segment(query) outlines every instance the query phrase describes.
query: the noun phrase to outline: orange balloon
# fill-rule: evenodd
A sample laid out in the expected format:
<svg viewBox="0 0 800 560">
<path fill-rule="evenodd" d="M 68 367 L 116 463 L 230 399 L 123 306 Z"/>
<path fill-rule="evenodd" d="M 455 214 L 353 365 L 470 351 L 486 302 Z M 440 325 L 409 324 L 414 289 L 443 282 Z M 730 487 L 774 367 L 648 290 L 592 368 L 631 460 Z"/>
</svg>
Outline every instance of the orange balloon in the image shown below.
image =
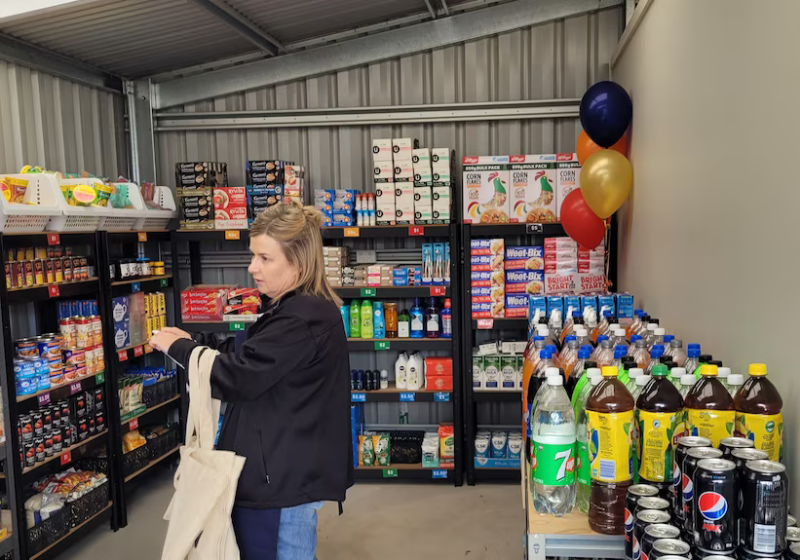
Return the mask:
<svg viewBox="0 0 800 560">
<path fill-rule="evenodd" d="M 601 150 L 606 149 L 593 142 L 585 131 L 581 130 L 577 140 L 576 152 L 581 166 L 583 166 L 586 160 L 593 154 Z M 618 152 L 627 157 L 628 141 L 628 137 L 630 129 L 616 143 L 607 149 L 613 150 Z"/>
</svg>

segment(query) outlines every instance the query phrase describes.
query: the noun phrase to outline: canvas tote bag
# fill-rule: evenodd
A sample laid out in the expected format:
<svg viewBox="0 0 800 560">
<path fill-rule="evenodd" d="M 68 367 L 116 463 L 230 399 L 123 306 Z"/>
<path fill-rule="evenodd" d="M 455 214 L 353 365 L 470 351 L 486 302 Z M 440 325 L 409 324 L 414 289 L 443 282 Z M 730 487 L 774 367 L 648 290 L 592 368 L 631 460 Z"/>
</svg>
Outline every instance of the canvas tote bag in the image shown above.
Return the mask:
<svg viewBox="0 0 800 560">
<path fill-rule="evenodd" d="M 210 377 L 211 369 L 218 352 L 197 347 L 191 354 L 188 368 L 190 404 L 189 404 L 185 445 L 180 448 L 180 463 L 174 478 L 175 492 L 164 518 L 169 521 L 167 535 L 162 554 L 162 560 L 239 560 L 240 556 L 231 521 L 231 515 L 239 477 L 246 459 L 228 451 L 215 450 L 214 446 L 220 411 L 220 401 L 211 398 Z"/>
</svg>

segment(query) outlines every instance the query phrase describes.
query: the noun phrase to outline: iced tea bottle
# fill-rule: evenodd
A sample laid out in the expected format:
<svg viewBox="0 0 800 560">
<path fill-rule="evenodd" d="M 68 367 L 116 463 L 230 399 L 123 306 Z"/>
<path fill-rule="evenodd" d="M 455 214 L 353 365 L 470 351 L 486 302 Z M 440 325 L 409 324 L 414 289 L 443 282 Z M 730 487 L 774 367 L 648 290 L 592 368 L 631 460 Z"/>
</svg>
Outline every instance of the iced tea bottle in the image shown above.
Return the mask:
<svg viewBox="0 0 800 560">
<path fill-rule="evenodd" d="M 640 335 L 633 335 L 632 340 L 633 347 L 629 350 L 629 355 L 634 358 L 639 368 L 646 369 L 650 359 L 650 355 L 645 342 Z"/>
<path fill-rule="evenodd" d="M 678 391 L 668 378 L 669 370 L 662 363 L 653 367 L 651 371 L 651 380 L 639 396 L 636 403 L 636 417 L 638 440 L 637 448 L 639 468 L 639 478 L 641 482 L 652 483 L 658 486 L 671 480 L 674 444 L 678 441 L 674 430 L 681 422 L 683 399 Z"/>
<path fill-rule="evenodd" d="M 734 401 L 717 378 L 717 366 L 709 364 L 703 364 L 701 371 L 701 377 L 685 397 L 685 419 L 690 435 L 709 438 L 712 442 L 713 447 L 718 447 L 721 439 L 733 436 L 735 421 Z"/>
<path fill-rule="evenodd" d="M 580 347 L 575 335 L 569 335 L 566 347 L 562 349 L 560 356 L 560 366 L 564 371 L 565 376 L 569 376 L 571 371 L 578 359 L 578 352 Z"/>
<path fill-rule="evenodd" d="M 638 332 L 641 325 L 641 318 L 644 313 L 643 309 L 636 309 L 634 312 L 635 316 L 632 322 L 628 325 L 626 329 L 626 333 L 628 340 L 632 343 L 631 337 Z"/>
<path fill-rule="evenodd" d="M 749 366 L 750 377 L 738 391 L 734 399 L 734 403 L 736 411 L 736 435 L 751 439 L 755 444 L 755 448 L 768 453 L 770 461 L 782 461 L 782 430 L 783 426 L 782 409 L 782 399 L 776 388 L 767 378 L 767 366 L 762 363 L 756 363 Z"/>
<path fill-rule="evenodd" d="M 626 492 L 632 481 L 631 462 L 634 399 L 628 390 L 617 378 L 617 368 L 607 366 L 602 368 L 603 379 L 590 393 L 586 405 L 589 454 L 591 482 L 591 492 L 589 512 L 589 525 L 594 531 L 605 534 L 620 535 L 624 533 L 624 515 Z"/>
</svg>

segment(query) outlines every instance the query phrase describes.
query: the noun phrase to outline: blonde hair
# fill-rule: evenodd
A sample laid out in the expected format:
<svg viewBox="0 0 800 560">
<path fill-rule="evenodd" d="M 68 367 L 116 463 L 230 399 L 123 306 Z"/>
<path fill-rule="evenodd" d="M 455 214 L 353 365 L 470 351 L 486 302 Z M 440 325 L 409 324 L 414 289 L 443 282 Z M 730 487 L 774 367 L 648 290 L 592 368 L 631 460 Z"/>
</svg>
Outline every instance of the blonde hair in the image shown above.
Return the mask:
<svg viewBox="0 0 800 560">
<path fill-rule="evenodd" d="M 323 219 L 322 215 L 315 207 L 301 205 L 297 202 L 292 201 L 268 207 L 257 216 L 250 228 L 250 238 L 265 234 L 279 242 L 286 258 L 299 271 L 295 285 L 273 299 L 277 300 L 287 292 L 295 289 L 301 292 L 323 298 L 339 306 L 342 302 L 328 282 L 324 271 L 323 248 L 320 230 Z"/>
</svg>

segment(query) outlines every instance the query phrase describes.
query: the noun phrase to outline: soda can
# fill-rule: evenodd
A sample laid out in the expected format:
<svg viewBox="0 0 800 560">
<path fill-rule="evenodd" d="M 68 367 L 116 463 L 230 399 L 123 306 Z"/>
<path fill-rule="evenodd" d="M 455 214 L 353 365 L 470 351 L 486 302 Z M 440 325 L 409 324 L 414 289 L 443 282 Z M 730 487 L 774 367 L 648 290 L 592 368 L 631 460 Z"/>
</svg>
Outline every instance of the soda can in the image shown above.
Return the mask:
<svg viewBox="0 0 800 560">
<path fill-rule="evenodd" d="M 800 542 L 800 528 L 792 526 L 787 526 L 786 533 L 786 537 L 787 547 L 796 542 Z"/>
<path fill-rule="evenodd" d="M 53 428 L 53 418 L 52 407 L 46 407 L 41 409 L 42 416 L 43 420 L 43 428 L 45 433 L 50 432 Z"/>
<path fill-rule="evenodd" d="M 787 560 L 800 560 L 800 543 L 796 543 L 792 542 L 794 543 L 789 544 L 788 548 L 784 555 Z"/>
<path fill-rule="evenodd" d="M 781 560 L 781 555 L 768 555 L 759 553 L 755 553 L 746 550 L 742 548 L 739 548 L 736 554 L 737 560 Z"/>
<path fill-rule="evenodd" d="M 792 527 L 797 526 L 797 521 L 795 517 L 791 515 L 787 515 L 787 526 Z"/>
<path fill-rule="evenodd" d="M 60 428 L 62 424 L 61 407 L 57 405 L 51 407 L 52 412 L 53 424 L 53 430 Z"/>
<path fill-rule="evenodd" d="M 747 474 L 745 466 L 748 461 L 757 460 L 768 459 L 768 455 L 766 452 L 752 448 L 736 448 L 731 451 L 731 456 L 729 460 L 732 460 L 736 466 L 737 478 L 737 502 L 735 507 L 736 511 L 737 525 L 737 542 L 739 546 L 743 545 L 744 528 L 742 526 L 747 521 L 743 516 L 742 511 L 742 507 L 744 503 L 744 488 Z"/>
<path fill-rule="evenodd" d="M 681 532 L 679 528 L 669 524 L 656 523 L 646 526 L 640 549 L 640 560 L 649 560 L 651 554 L 653 543 L 658 540 L 667 539 L 679 539 Z"/>
<path fill-rule="evenodd" d="M 723 458 L 730 459 L 733 449 L 741 449 L 754 448 L 754 441 L 743 437 L 728 437 L 720 440 L 719 448 L 723 453 Z"/>
<path fill-rule="evenodd" d="M 652 547 L 650 559 L 655 560 L 660 558 L 676 556 L 681 557 L 688 558 L 691 552 L 691 546 L 680 539 L 676 539 L 661 539 L 654 542 Z"/>
<path fill-rule="evenodd" d="M 634 528 L 632 542 L 632 560 L 640 560 L 641 556 L 641 545 L 645 529 L 648 525 L 655 524 L 667 524 L 670 520 L 670 516 L 666 511 L 658 510 L 642 510 L 635 515 L 636 520 L 634 524 Z"/>
<path fill-rule="evenodd" d="M 736 527 L 734 506 L 737 500 L 735 464 L 731 461 L 719 458 L 702 458 L 697 463 L 693 478 L 697 498 L 694 501 L 694 543 L 696 547 L 708 552 L 727 554 L 733 553 L 736 548 Z M 688 460 L 700 449 L 696 449 L 689 452 Z M 721 451 L 716 450 L 721 456 Z"/>
<path fill-rule="evenodd" d="M 667 555 L 660 557 L 661 560 L 690 560 L 690 556 L 688 556 Z"/>
<path fill-rule="evenodd" d="M 740 525 L 740 539 L 743 549 L 758 554 L 774 555 L 781 554 L 786 544 L 788 501 L 788 480 L 785 466 L 777 462 L 765 460 L 748 461 L 745 466 L 746 476 L 744 481 L 742 515 L 743 521 Z"/>
<path fill-rule="evenodd" d="M 658 495 L 658 489 L 654 486 L 647 484 L 634 484 L 628 488 L 626 496 L 626 503 L 624 513 L 625 541 L 625 550 L 626 558 L 632 558 L 633 531 L 634 527 L 636 508 L 638 500 L 644 497 L 654 497 Z"/>
<path fill-rule="evenodd" d="M 713 458 L 722 458 L 722 451 L 709 447 L 696 447 L 688 450 L 682 465 L 682 494 L 684 531 L 692 536 L 694 529 L 694 519 L 695 495 L 696 495 L 694 478 L 696 466 L 699 460 Z"/>
<path fill-rule="evenodd" d="M 638 513 L 639 511 L 648 509 L 653 510 L 662 510 L 671 514 L 669 501 L 663 498 L 655 496 L 657 497 L 643 497 L 638 500 L 634 513 Z"/>
<path fill-rule="evenodd" d="M 54 429 L 52 433 L 53 443 L 53 449 L 54 453 L 59 453 L 64 449 L 63 443 L 63 439 L 64 429 L 60 427 Z"/>
<path fill-rule="evenodd" d="M 728 555 L 710 554 L 705 552 L 698 549 L 694 549 L 692 556 L 693 560 L 735 560 L 735 555 Z"/>
<path fill-rule="evenodd" d="M 99 433 L 105 430 L 105 412 L 102 410 L 97 410 L 95 414 L 95 421 L 96 431 Z"/>
<path fill-rule="evenodd" d="M 673 508 L 673 515 L 679 527 L 685 519 L 682 501 L 682 482 L 683 462 L 686 456 L 688 449 L 699 447 L 711 447 L 712 443 L 710 439 L 698 436 L 684 436 L 677 439 L 675 448 L 673 466 L 673 478 L 671 486 L 671 501 Z"/>
<path fill-rule="evenodd" d="M 54 444 L 53 437 L 53 433 L 54 432 L 50 431 L 45 434 L 44 439 L 44 445 L 45 457 L 51 457 L 54 455 L 54 451 L 53 444 Z"/>
</svg>

